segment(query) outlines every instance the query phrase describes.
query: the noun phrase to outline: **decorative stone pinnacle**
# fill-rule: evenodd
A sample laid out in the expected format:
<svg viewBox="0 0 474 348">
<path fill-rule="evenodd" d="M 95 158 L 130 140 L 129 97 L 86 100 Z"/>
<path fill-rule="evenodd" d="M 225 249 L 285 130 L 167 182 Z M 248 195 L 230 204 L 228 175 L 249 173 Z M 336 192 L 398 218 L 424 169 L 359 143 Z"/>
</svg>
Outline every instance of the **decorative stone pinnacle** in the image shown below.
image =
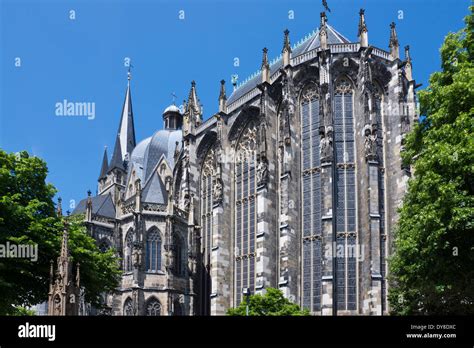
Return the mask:
<svg viewBox="0 0 474 348">
<path fill-rule="evenodd" d="M 268 58 L 267 56 L 268 50 L 265 46 L 265 48 L 263 48 L 263 52 L 262 67 L 267 67 L 268 65 Z"/>
</svg>

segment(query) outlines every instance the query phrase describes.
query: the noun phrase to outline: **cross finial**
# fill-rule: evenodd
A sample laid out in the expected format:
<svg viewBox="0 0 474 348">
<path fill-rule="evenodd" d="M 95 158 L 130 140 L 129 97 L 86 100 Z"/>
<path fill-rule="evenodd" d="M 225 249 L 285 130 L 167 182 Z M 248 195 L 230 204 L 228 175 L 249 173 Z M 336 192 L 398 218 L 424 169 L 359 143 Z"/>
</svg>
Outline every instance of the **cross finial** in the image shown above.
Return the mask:
<svg viewBox="0 0 474 348">
<path fill-rule="evenodd" d="M 175 102 L 177 97 L 174 91 L 171 95 L 172 95 L 172 100 L 174 106 L 175 104 Z"/>
<path fill-rule="evenodd" d="M 127 77 L 128 81 L 132 80 L 131 79 L 131 68 L 133 68 L 133 65 L 130 63 L 129 62 Z"/>
</svg>

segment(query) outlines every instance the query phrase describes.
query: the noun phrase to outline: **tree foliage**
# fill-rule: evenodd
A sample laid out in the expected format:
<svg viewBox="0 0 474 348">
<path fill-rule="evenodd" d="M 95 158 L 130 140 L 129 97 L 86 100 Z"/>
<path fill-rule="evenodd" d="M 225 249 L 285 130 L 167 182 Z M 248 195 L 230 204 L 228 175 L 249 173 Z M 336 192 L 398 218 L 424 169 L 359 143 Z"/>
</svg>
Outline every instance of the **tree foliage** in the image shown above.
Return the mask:
<svg viewBox="0 0 474 348">
<path fill-rule="evenodd" d="M 442 65 L 442 71 L 431 74 L 429 88 L 419 93 L 421 113 L 426 116 L 407 137 L 406 150 L 403 154 L 404 162 L 413 166 L 414 175 L 409 181 L 408 190 L 401 209 L 395 242 L 395 253 L 390 262 L 391 283 L 389 298 L 392 312 L 396 314 L 474 314 L 474 176 L 474 27 L 473 6 L 465 20 L 466 26 L 461 32 L 448 34 L 440 50 Z"/>
<path fill-rule="evenodd" d="M 0 149 L 0 244 L 5 246 L 7 242 L 11 244 L 25 244 L 38 245 L 38 258 L 36 262 L 23 258 L 0 258 L 0 314 L 13 314 L 18 313 L 16 307 L 22 306 L 26 307 L 40 303 L 47 299 L 49 280 L 50 260 L 56 261 L 59 255 L 63 228 L 63 223 L 56 215 L 53 200 L 56 190 L 52 185 L 46 183 L 47 169 L 46 163 L 37 157 L 30 157 L 26 151 L 18 154 L 8 154 Z M 86 299 L 92 303 L 98 304 L 98 297 L 100 292 L 112 288 L 117 284 L 118 264 L 112 251 L 101 254 L 92 237 L 88 236 L 82 223 L 75 218 L 71 218 L 70 236 L 71 254 L 74 261 L 78 261 L 82 264 L 81 271 L 82 284 L 86 287 Z"/>
<path fill-rule="evenodd" d="M 268 288 L 264 295 L 257 294 L 249 296 L 249 316 L 296 316 L 309 315 L 308 310 L 301 310 L 300 307 L 284 297 L 282 291 L 274 288 Z M 238 307 L 229 309 L 227 314 L 231 316 L 246 316 L 247 303 L 245 298 Z"/>
</svg>

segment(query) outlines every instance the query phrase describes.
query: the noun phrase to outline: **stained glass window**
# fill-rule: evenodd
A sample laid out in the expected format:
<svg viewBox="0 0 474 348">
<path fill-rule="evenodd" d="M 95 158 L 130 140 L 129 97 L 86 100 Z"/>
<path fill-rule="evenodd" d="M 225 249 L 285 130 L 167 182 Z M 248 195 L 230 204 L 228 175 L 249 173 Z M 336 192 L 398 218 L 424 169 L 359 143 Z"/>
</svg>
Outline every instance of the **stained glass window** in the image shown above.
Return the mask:
<svg viewBox="0 0 474 348">
<path fill-rule="evenodd" d="M 335 88 L 334 113 L 334 130 L 335 160 L 337 164 L 336 174 L 336 206 L 335 212 L 337 237 L 336 238 L 337 249 L 336 254 L 336 282 L 337 304 L 338 310 L 356 310 L 356 265 L 357 255 L 355 251 L 356 245 L 356 203 L 355 180 L 355 160 L 353 101 L 353 89 L 351 83 L 344 78 L 338 81 Z"/>
<path fill-rule="evenodd" d="M 235 182 L 235 239 L 235 293 L 237 305 L 242 301 L 242 288 L 250 288 L 251 292 L 255 293 L 255 262 L 257 221 L 256 216 L 256 158 L 256 143 L 257 127 L 255 123 L 250 123 L 243 132 L 237 145 L 235 172 L 234 178 Z"/>
<path fill-rule="evenodd" d="M 319 132 L 320 124 L 320 108 L 317 89 L 313 84 L 304 90 L 301 99 L 301 120 L 302 128 L 301 132 L 302 146 L 302 202 L 303 222 L 302 226 L 303 230 L 303 246 L 302 261 L 303 271 L 302 284 L 303 282 L 302 301 L 303 307 L 312 311 L 319 311 L 321 308 L 321 285 L 322 267 L 321 242 L 320 238 L 321 234 L 321 184 L 320 137 Z M 318 235 L 318 239 L 314 238 Z"/>
<path fill-rule="evenodd" d="M 161 305 L 159 301 L 157 299 L 153 298 L 147 301 L 146 310 L 146 315 L 149 316 L 160 316 L 161 314 Z"/>
<path fill-rule="evenodd" d="M 147 233 L 146 248 L 146 267 L 148 271 L 156 271 L 161 270 L 161 257 L 162 251 L 161 253 L 162 240 L 159 232 L 157 228 L 153 228 Z"/>
</svg>

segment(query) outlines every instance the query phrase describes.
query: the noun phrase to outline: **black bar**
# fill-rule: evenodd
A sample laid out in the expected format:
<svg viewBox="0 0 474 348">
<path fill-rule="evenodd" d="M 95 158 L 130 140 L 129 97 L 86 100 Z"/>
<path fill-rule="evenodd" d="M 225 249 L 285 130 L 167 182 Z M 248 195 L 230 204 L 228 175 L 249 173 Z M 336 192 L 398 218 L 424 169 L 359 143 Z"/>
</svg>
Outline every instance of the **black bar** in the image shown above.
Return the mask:
<svg viewBox="0 0 474 348">
<path fill-rule="evenodd" d="M 286 344 L 289 348 L 309 344 L 313 346 L 323 344 L 352 345 L 374 345 L 378 346 L 407 344 L 419 346 L 460 346 L 473 347 L 474 339 L 474 327 L 472 317 L 353 317 L 347 316 L 309 317 L 105 317 L 46 317 L 0 317 L 0 348 L 6 348 L 17 345 L 25 346 L 83 344 L 113 345 L 128 344 L 132 347 L 151 343 L 159 347 L 173 345 L 212 345 L 223 346 L 231 344 L 246 347 L 251 344 L 264 345 Z M 50 342 L 47 338 L 18 338 L 19 326 L 27 323 L 37 325 L 55 325 L 55 340 Z M 455 334 L 456 338 L 408 338 L 406 334 Z"/>
</svg>

